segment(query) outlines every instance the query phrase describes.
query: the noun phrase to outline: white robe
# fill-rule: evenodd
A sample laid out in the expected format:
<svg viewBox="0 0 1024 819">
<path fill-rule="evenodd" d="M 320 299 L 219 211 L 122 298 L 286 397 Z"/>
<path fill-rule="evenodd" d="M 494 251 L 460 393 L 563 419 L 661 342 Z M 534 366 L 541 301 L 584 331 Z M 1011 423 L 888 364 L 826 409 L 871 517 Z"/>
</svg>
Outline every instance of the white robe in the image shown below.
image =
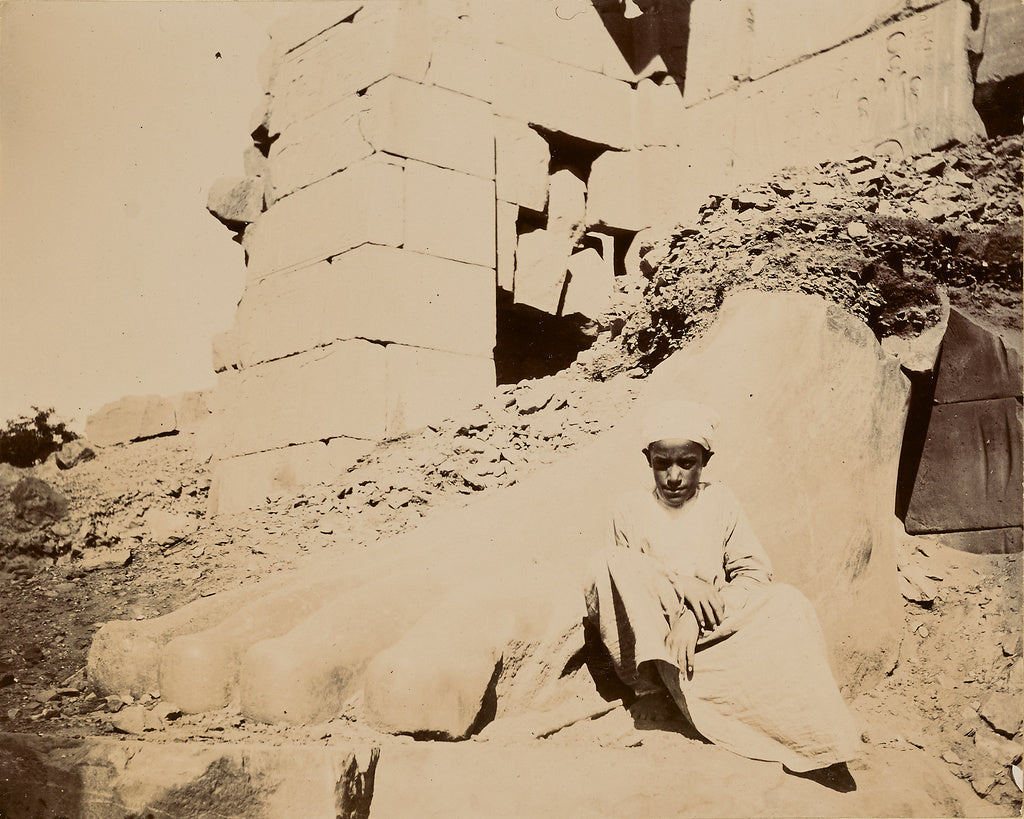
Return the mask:
<svg viewBox="0 0 1024 819">
<path fill-rule="evenodd" d="M 619 677 L 639 694 L 650 688 L 650 669 L 655 669 L 681 710 L 704 737 L 745 757 L 782 762 L 792 771 L 808 771 L 855 758 L 859 749 L 858 733 L 828 665 L 826 645 L 813 606 L 796 588 L 771 582 L 771 564 L 732 492 L 720 483 L 701 483 L 695 496 L 678 508 L 667 507 L 652 489 L 625 496 L 614 509 L 612 530 L 614 541 L 602 557 L 587 592 L 588 614 L 597 624 Z M 672 579 L 674 573 L 698 577 L 719 587 L 726 608 L 722 624 L 699 638 L 693 676 L 688 680 L 664 644 L 681 606 Z"/>
</svg>

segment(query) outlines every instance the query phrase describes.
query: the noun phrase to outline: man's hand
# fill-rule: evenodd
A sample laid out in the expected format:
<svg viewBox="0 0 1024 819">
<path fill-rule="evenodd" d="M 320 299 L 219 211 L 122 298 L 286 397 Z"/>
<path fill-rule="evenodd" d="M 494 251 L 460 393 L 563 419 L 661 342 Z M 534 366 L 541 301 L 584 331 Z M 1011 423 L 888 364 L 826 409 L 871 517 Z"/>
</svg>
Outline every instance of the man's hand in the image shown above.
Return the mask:
<svg viewBox="0 0 1024 819">
<path fill-rule="evenodd" d="M 695 614 L 689 608 L 685 608 L 671 629 L 666 641 L 666 645 L 671 657 L 676 658 L 678 667 L 686 673 L 688 679 L 692 679 L 694 671 L 693 667 L 696 645 L 700 630 Z"/>
<path fill-rule="evenodd" d="M 711 631 L 722 622 L 725 612 L 724 602 L 718 590 L 712 584 L 693 576 L 688 576 L 676 573 L 674 577 L 675 586 L 681 600 L 694 614 L 699 625 L 706 630 Z"/>
</svg>

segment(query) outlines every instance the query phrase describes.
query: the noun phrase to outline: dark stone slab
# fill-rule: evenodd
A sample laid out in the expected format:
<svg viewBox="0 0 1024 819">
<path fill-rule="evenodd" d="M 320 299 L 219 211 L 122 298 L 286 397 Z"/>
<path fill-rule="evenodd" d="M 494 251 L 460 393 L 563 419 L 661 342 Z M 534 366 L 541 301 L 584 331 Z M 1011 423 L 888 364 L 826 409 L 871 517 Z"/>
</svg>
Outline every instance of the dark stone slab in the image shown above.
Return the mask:
<svg viewBox="0 0 1024 819">
<path fill-rule="evenodd" d="M 1015 398 L 936 405 L 933 409 L 921 461 L 905 521 L 906 531 L 915 534 L 1015 527 L 1022 526 L 1022 444 L 1021 405 Z"/>
<path fill-rule="evenodd" d="M 1006 346 L 999 336 L 985 329 L 955 309 L 952 308 L 941 350 L 934 399 L 937 404 L 1008 397 L 1020 397 L 1022 393 L 1022 363 L 1020 353 Z"/>
</svg>

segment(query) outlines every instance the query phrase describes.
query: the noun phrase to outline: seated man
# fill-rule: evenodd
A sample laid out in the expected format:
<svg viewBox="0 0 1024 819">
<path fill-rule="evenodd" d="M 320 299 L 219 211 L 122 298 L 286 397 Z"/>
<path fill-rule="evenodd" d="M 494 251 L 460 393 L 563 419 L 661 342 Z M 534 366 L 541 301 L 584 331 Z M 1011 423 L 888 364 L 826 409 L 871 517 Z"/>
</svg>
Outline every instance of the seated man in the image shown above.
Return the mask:
<svg viewBox="0 0 1024 819">
<path fill-rule="evenodd" d="M 587 592 L 588 616 L 597 626 L 618 676 L 640 700 L 667 694 L 704 738 L 748 758 L 781 762 L 793 774 L 830 769 L 829 778 L 850 778 L 844 763 L 857 755 L 859 736 L 829 668 L 825 643 L 813 606 L 797 589 L 772 582 L 771 564 L 732 492 L 722 484 L 701 482 L 701 472 L 711 456 L 715 419 L 706 407 L 688 402 L 669 402 L 654 410 L 644 423 L 643 452 L 653 472 L 654 486 L 625 495 L 615 507 L 611 531 L 612 539 Z"/>
</svg>

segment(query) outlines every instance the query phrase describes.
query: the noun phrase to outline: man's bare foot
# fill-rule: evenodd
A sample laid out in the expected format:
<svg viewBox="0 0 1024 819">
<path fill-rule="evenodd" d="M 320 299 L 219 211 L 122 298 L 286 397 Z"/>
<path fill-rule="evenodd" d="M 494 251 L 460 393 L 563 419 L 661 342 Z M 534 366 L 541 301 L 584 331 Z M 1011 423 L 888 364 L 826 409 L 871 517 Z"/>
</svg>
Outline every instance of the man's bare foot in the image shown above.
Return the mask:
<svg viewBox="0 0 1024 819">
<path fill-rule="evenodd" d="M 663 722 L 679 718 L 681 713 L 667 692 L 651 692 L 640 696 L 627 708 L 636 722 Z"/>
</svg>

